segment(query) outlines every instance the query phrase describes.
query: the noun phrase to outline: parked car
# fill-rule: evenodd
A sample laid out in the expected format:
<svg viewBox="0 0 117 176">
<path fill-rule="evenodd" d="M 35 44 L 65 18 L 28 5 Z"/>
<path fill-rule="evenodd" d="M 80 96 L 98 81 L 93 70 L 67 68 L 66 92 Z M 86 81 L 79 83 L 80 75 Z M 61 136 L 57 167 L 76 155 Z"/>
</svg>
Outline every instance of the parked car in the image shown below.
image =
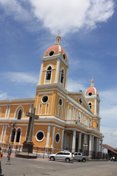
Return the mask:
<svg viewBox="0 0 117 176">
<path fill-rule="evenodd" d="M 84 156 L 81 152 L 75 152 L 74 155 L 74 160 L 76 160 L 80 162 L 80 161 L 85 162 L 86 162 L 87 158 L 88 157 Z"/>
<path fill-rule="evenodd" d="M 52 161 L 58 160 L 68 162 L 66 163 L 73 161 L 73 154 L 71 152 L 67 151 L 61 151 L 55 154 L 51 154 L 49 155 L 49 159 Z"/>
</svg>

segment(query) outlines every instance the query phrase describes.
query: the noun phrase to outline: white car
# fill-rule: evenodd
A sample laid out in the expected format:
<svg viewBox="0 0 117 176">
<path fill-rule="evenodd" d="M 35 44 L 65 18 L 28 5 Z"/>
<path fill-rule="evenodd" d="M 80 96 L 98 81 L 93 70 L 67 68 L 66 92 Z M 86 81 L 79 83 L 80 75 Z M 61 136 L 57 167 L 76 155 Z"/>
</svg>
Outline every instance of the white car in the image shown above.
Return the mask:
<svg viewBox="0 0 117 176">
<path fill-rule="evenodd" d="M 87 158 L 88 157 L 84 156 L 81 152 L 75 152 L 74 155 L 74 160 L 85 162 L 86 162 Z"/>
<path fill-rule="evenodd" d="M 58 160 L 62 161 L 69 162 L 73 161 L 73 154 L 71 152 L 67 151 L 61 151 L 55 154 L 51 154 L 49 155 L 49 159 L 52 161 Z"/>
</svg>

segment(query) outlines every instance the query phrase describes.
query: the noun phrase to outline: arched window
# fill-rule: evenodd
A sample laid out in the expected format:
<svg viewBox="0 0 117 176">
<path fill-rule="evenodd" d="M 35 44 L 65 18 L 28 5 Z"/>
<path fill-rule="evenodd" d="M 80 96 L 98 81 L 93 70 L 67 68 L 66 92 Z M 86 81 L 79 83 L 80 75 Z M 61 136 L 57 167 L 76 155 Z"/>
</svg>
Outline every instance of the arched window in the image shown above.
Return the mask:
<svg viewBox="0 0 117 176">
<path fill-rule="evenodd" d="M 89 106 L 91 110 L 92 108 L 92 103 L 89 103 Z"/>
<path fill-rule="evenodd" d="M 19 142 L 20 141 L 21 129 L 18 129 L 17 131 L 16 142 Z"/>
<path fill-rule="evenodd" d="M 64 82 L 64 70 L 61 70 L 61 76 L 60 80 L 63 85 Z"/>
<path fill-rule="evenodd" d="M 14 128 L 11 133 L 11 142 L 14 142 L 16 131 L 16 129 Z"/>
<path fill-rule="evenodd" d="M 19 121 L 22 117 L 23 112 L 22 109 L 19 109 L 17 113 L 17 118 Z"/>
<path fill-rule="evenodd" d="M 51 80 L 52 67 L 50 66 L 49 66 L 46 73 L 46 80 Z"/>
</svg>

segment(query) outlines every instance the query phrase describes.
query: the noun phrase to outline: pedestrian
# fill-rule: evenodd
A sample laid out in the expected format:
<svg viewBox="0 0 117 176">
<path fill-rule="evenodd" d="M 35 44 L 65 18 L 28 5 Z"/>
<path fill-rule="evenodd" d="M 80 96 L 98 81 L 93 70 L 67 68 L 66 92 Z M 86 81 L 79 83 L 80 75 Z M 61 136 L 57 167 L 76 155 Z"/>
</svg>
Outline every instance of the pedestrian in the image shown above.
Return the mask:
<svg viewBox="0 0 117 176">
<path fill-rule="evenodd" d="M 9 163 L 11 155 L 12 151 L 11 147 L 9 146 L 8 150 L 7 151 L 7 160 Z"/>
<path fill-rule="evenodd" d="M 1 160 L 3 156 L 2 149 L 0 146 L 0 175 L 3 175 L 2 172 Z"/>
<path fill-rule="evenodd" d="M 2 148 L 0 146 L 0 161 L 3 156 Z"/>
</svg>

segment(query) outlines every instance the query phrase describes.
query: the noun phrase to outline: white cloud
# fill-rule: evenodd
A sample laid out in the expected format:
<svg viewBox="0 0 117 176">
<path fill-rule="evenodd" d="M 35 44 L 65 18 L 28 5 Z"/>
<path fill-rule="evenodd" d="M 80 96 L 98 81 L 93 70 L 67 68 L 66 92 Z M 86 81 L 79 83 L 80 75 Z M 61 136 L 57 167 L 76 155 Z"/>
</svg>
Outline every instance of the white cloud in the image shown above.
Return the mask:
<svg viewBox="0 0 117 176">
<path fill-rule="evenodd" d="M 44 26 L 48 28 L 51 32 L 55 34 L 59 32 L 62 35 L 66 34 L 67 32 L 71 32 L 78 31 L 83 28 L 93 29 L 99 22 L 105 22 L 113 15 L 114 11 L 114 1 L 112 0 L 81 0 L 58 0 L 60 1 L 52 0 L 29 0 L 33 8 L 33 11 L 36 17 L 40 20 L 42 20 Z"/>
<path fill-rule="evenodd" d="M 117 128 L 108 127 L 104 126 L 101 127 L 101 131 L 104 135 L 104 138 L 103 143 L 106 144 L 111 145 L 109 146 L 117 147 Z"/>
<path fill-rule="evenodd" d="M 0 7 L 1 7 L 6 11 L 4 12 L 8 15 L 13 15 L 13 17 L 15 20 L 24 21 L 29 21 L 31 18 L 31 14 L 30 16 L 31 12 L 29 13 L 26 9 L 26 8 L 22 6 L 20 2 L 16 0 L 9 0 L 11 1 L 7 0 L 0 0 Z"/>
<path fill-rule="evenodd" d="M 3 100 L 8 99 L 8 94 L 5 92 L 0 91 L 0 100 Z"/>
<path fill-rule="evenodd" d="M 112 131 L 112 136 L 113 136 L 117 137 L 117 130 L 113 132 Z"/>
<path fill-rule="evenodd" d="M 107 106 L 112 106 L 113 104 L 113 106 L 116 105 L 117 105 L 117 98 L 116 100 L 115 96 L 117 93 L 117 89 L 112 89 L 108 90 L 100 92 L 102 103 L 105 105 L 103 106 L 109 107 Z"/>
<path fill-rule="evenodd" d="M 81 90 L 84 91 L 85 89 L 84 85 L 80 83 L 79 84 L 77 80 L 69 79 L 68 82 L 67 90 L 73 92 L 77 92 Z"/>
<path fill-rule="evenodd" d="M 73 32 L 78 31 L 82 29 L 92 29 L 96 27 L 97 23 L 104 22 L 105 22 L 113 15 L 114 11 L 114 0 L 63 0 L 58 0 L 60 1 L 52 0 L 30 0 L 24 1 L 20 0 L 0 0 L 0 7 L 2 7 L 7 15 L 12 15 L 12 16 L 15 20 L 22 21 L 29 21 L 32 26 L 32 22 L 34 23 L 33 25 L 39 30 L 40 24 L 40 20 L 43 24 L 43 26 L 49 29 L 51 33 L 56 34 L 59 32 L 62 36 L 69 32 Z M 38 18 L 38 22 L 37 24 L 37 20 Z M 35 25 L 35 21 L 37 25 Z M 28 23 L 27 26 L 29 25 L 30 26 Z"/>
<path fill-rule="evenodd" d="M 115 97 L 116 93 L 117 95 L 117 90 L 115 89 L 111 89 L 109 90 L 108 90 L 100 92 L 101 104 L 101 131 L 104 135 L 104 143 L 111 145 L 115 147 L 117 147 L 117 126 L 116 128 L 117 120 L 117 101 Z"/>
<path fill-rule="evenodd" d="M 30 73 L 18 72 L 6 72 L 8 73 L 3 73 L 2 76 L 12 82 L 19 83 L 27 83 L 25 84 L 29 83 L 32 84 L 36 84 L 38 80 L 37 81 L 37 76 Z"/>
</svg>

